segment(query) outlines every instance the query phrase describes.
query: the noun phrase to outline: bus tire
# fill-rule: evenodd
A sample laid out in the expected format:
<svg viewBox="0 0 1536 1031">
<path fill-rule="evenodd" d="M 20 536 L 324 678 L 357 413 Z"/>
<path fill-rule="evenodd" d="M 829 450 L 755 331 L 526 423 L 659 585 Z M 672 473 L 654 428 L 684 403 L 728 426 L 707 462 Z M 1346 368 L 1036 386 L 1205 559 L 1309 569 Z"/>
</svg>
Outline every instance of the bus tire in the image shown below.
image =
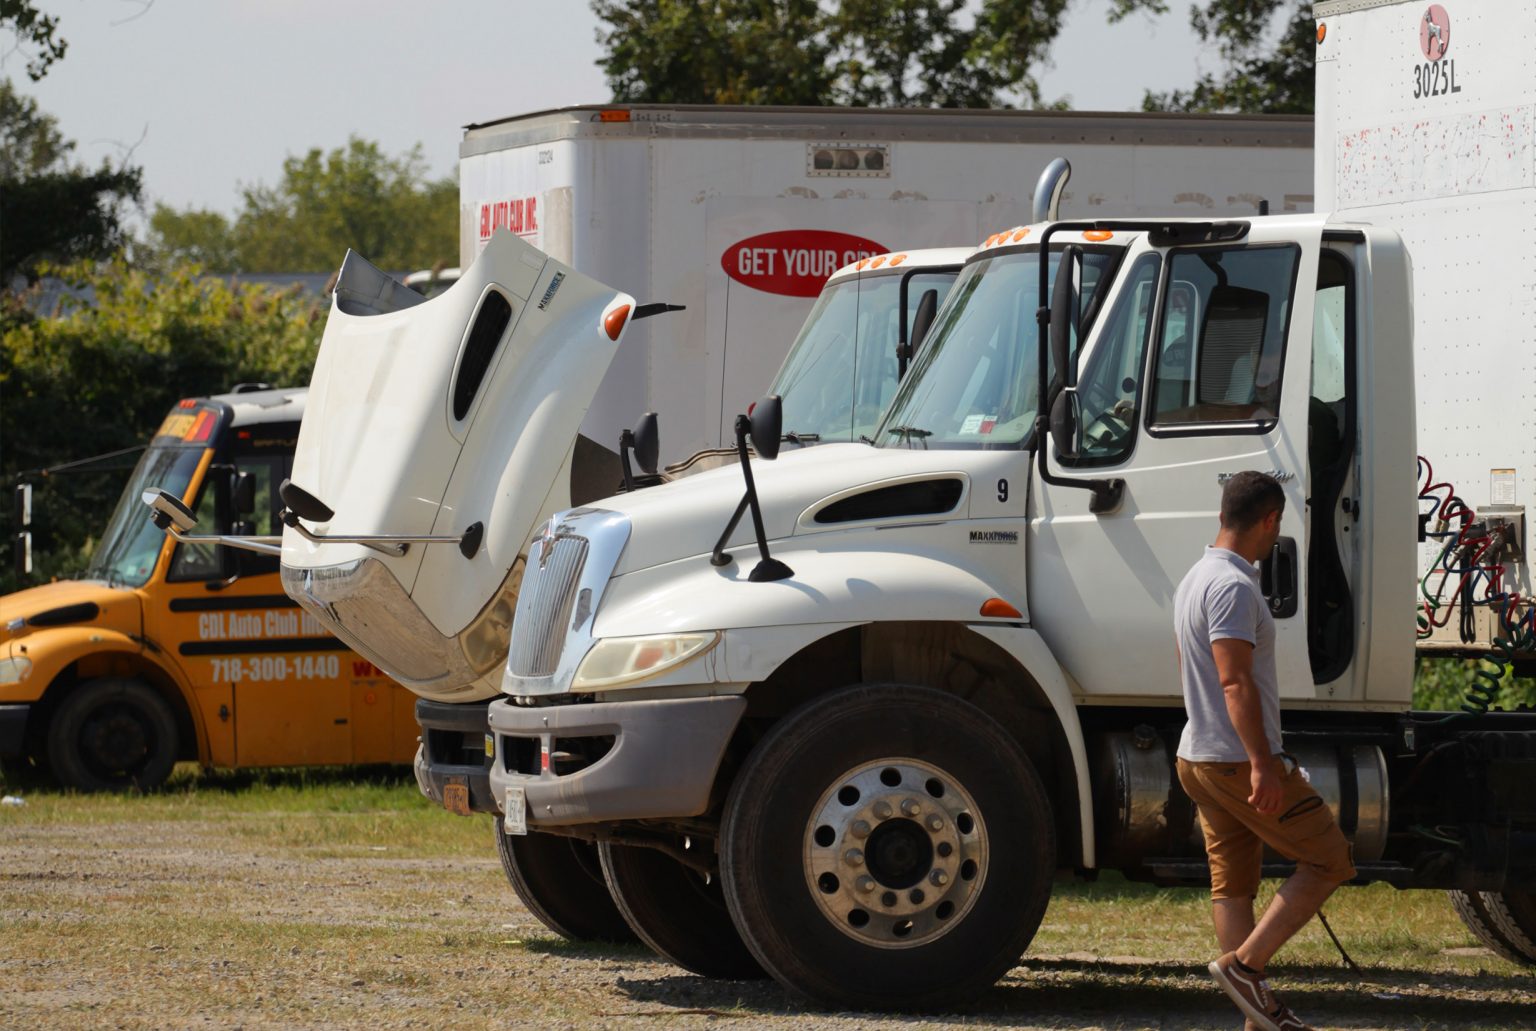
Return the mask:
<svg viewBox="0 0 1536 1031">
<path fill-rule="evenodd" d="M 763 978 L 763 973 L 731 921 L 718 876 L 707 877 L 661 851 L 647 847 L 615 845 L 607 842 L 598 845 L 603 871 L 612 896 L 634 933 L 658 955 L 689 971 L 708 977 L 737 980 Z"/>
<path fill-rule="evenodd" d="M 837 1008 L 934 1010 L 974 1000 L 1008 970 L 1028 946 L 1046 910 L 1057 860 L 1050 800 L 1020 744 L 983 711 L 951 694 L 925 687 L 890 684 L 853 686 L 811 701 L 776 725 L 752 753 L 732 786 L 722 823 L 722 880 L 732 913 L 754 955 L 768 972 L 794 994 Z"/>
<path fill-rule="evenodd" d="M 1528 966 L 1536 965 L 1536 893 L 1517 890 L 1508 890 L 1500 892 L 1481 892 L 1482 902 L 1497 928 L 1521 958 L 1513 961 Z"/>
<path fill-rule="evenodd" d="M 63 785 L 82 791 L 149 791 L 163 784 L 174 766 L 178 749 L 176 718 L 169 704 L 156 690 L 132 678 L 102 678 L 81 683 L 64 698 L 54 713 L 46 733 L 47 759 L 52 772 Z"/>
<path fill-rule="evenodd" d="M 504 834 L 503 817 L 497 813 L 494 824 L 497 849 L 505 875 L 522 904 L 551 931 L 571 941 L 632 942 L 636 939 L 607 891 L 595 845 L 572 837 L 536 832 L 525 835 Z"/>
</svg>

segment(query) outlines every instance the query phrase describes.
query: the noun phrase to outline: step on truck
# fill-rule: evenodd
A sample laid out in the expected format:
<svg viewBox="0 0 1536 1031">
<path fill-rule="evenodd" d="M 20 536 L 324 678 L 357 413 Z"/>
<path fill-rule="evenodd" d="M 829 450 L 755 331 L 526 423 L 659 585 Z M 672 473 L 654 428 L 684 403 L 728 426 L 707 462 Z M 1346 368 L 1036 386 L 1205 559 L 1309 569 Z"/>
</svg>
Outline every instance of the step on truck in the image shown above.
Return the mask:
<svg viewBox="0 0 1536 1031">
<path fill-rule="evenodd" d="M 165 780 L 179 759 L 220 768 L 410 761 L 415 745 L 411 695 L 328 633 L 325 626 L 282 593 L 278 572 L 278 485 L 289 473 L 307 395 L 303 389 L 255 389 L 180 400 L 153 433 L 81 577 L 28 588 L 0 599 L 0 758 L 35 762 L 65 785 L 81 790 L 150 789 Z M 172 541 L 152 525 L 139 497 L 150 486 L 166 490 L 216 534 L 267 535 L 271 542 L 265 554 L 225 546 L 216 540 L 185 544 Z"/>
<path fill-rule="evenodd" d="M 1272 471 L 1288 494 L 1280 539 L 1262 574 L 1274 616 L 1287 741 L 1352 841 L 1359 882 L 1448 891 L 1468 926 L 1504 957 L 1536 964 L 1536 713 L 1499 711 L 1485 687 L 1451 713 L 1411 709 L 1415 655 L 1454 652 L 1488 658 L 1490 675 L 1533 672 L 1531 574 L 1523 519 L 1531 498 L 1531 250 L 1520 242 L 1536 229 L 1531 124 L 1536 85 L 1524 72 L 1536 21 L 1520 4 L 1350 3 L 1320 4 L 1318 183 L 1334 214 L 1195 220 L 1088 219 L 1028 225 L 994 235 L 968 263 L 872 440 L 773 454 L 783 411 L 768 397 L 735 427 L 758 446 L 752 462 L 556 514 L 532 543 L 514 618 L 504 697 L 489 706 L 495 753 L 491 779 L 508 830 L 595 840 L 609 888 L 636 934 L 684 967 L 716 975 L 765 970 L 798 995 L 846 1008 L 938 1007 L 970 997 L 1013 964 L 1035 934 L 1057 872 L 1114 870 L 1162 884 L 1198 884 L 1208 875 L 1193 810 L 1171 771 L 1183 716 L 1171 634 L 1173 589 L 1213 535 L 1222 479 L 1244 468 Z"/>
</svg>

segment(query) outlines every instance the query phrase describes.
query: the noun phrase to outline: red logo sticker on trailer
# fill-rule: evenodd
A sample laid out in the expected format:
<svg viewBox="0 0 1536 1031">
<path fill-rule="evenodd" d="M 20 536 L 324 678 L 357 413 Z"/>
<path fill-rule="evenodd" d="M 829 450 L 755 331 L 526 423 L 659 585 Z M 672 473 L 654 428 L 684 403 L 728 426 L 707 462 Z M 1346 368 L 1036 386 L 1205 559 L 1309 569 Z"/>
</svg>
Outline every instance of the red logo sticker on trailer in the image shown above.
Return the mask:
<svg viewBox="0 0 1536 1031">
<path fill-rule="evenodd" d="M 727 248 L 721 258 L 722 268 L 732 279 L 754 289 L 785 296 L 812 298 L 819 294 L 828 277 L 843 266 L 871 256 L 885 253 L 890 249 L 872 240 L 834 231 L 805 229 L 777 231 L 750 237 Z"/>
<path fill-rule="evenodd" d="M 1450 41 L 1450 25 L 1448 13 L 1442 5 L 1432 3 L 1421 17 L 1420 36 L 1421 47 L 1427 59 L 1432 62 L 1440 60 L 1447 52 Z"/>
<path fill-rule="evenodd" d="M 478 237 L 482 244 L 489 240 L 496 229 L 505 228 L 524 238 L 536 236 L 539 231 L 537 197 L 527 197 L 512 200 L 480 203 Z"/>
</svg>

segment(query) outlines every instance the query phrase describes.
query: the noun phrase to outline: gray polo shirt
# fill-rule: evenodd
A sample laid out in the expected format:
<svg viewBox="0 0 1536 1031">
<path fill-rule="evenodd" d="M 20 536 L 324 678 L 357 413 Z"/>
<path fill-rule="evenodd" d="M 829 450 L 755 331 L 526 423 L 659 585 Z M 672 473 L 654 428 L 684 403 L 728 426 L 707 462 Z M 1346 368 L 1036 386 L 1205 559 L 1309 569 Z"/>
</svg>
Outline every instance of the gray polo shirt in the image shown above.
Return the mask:
<svg viewBox="0 0 1536 1031">
<path fill-rule="evenodd" d="M 1280 716 L 1275 654 L 1275 625 L 1260 586 L 1258 568 L 1239 555 L 1227 549 L 1210 546 L 1182 581 L 1174 597 L 1175 633 L 1180 655 L 1181 684 L 1188 717 L 1176 755 L 1190 762 L 1244 762 L 1249 757 L 1230 719 L 1211 648 L 1213 642 L 1223 639 L 1243 640 L 1254 646 L 1252 675 L 1261 697 L 1264 728 L 1273 755 L 1281 751 Z"/>
</svg>

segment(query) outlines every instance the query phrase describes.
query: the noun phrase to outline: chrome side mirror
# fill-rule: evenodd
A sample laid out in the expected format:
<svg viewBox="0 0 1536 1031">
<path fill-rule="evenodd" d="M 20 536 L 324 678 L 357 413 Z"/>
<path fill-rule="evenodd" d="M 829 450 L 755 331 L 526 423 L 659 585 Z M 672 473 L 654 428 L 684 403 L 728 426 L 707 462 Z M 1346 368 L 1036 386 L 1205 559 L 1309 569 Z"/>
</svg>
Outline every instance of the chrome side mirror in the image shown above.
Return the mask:
<svg viewBox="0 0 1536 1031">
<path fill-rule="evenodd" d="M 196 516 L 178 499 L 163 489 L 156 488 L 144 491 L 141 496 L 143 503 L 150 507 L 153 513 L 152 521 L 161 531 L 172 527 L 183 534 L 192 530 L 197 526 Z"/>
</svg>

